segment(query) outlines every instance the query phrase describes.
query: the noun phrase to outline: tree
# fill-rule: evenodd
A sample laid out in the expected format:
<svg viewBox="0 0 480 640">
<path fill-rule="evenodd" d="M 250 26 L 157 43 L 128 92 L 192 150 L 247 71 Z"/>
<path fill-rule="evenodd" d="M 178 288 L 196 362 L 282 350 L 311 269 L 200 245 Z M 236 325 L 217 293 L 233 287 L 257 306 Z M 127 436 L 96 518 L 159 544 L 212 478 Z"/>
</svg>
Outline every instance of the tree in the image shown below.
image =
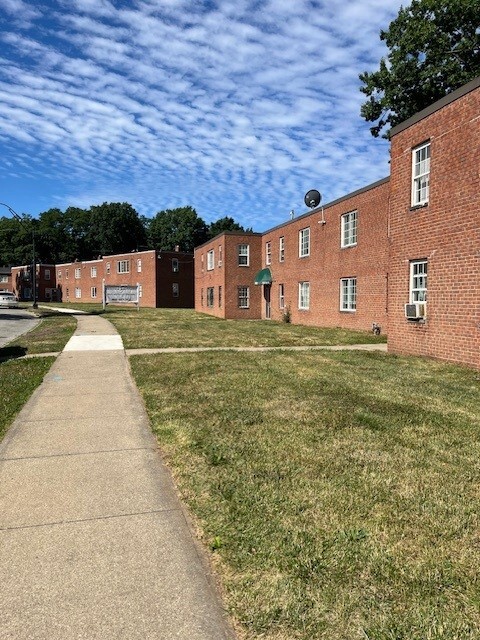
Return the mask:
<svg viewBox="0 0 480 640">
<path fill-rule="evenodd" d="M 361 106 L 361 115 L 366 121 L 377 123 L 369 129 L 375 138 L 388 125 L 394 126 L 476 77 L 480 75 L 480 0 L 413 0 L 409 7 L 401 8 L 396 19 L 391 22 L 387 31 L 380 31 L 380 37 L 390 50 L 386 60 L 382 57 L 379 70 L 372 73 L 364 72 L 358 77 L 365 84 L 359 89 L 370 98 Z M 382 136 L 389 138 L 389 129 Z"/>
<path fill-rule="evenodd" d="M 163 210 L 158 212 L 152 220 L 149 227 L 149 243 L 153 248 L 170 251 L 174 250 L 177 245 L 182 251 L 191 252 L 197 246 L 205 242 L 208 238 L 208 229 L 206 223 L 197 214 L 194 208 L 189 206 L 179 208 Z"/>
<path fill-rule="evenodd" d="M 208 228 L 208 232 L 209 238 L 213 238 L 221 233 L 225 231 L 244 231 L 246 230 L 231 217 L 227 216 L 221 218 L 216 221 L 209 224 Z"/>
<path fill-rule="evenodd" d="M 146 246 L 147 241 L 145 229 L 136 210 L 128 203 L 105 203 L 101 205 L 91 207 L 89 228 L 85 239 L 90 256 L 105 255 L 134 251 Z"/>
</svg>

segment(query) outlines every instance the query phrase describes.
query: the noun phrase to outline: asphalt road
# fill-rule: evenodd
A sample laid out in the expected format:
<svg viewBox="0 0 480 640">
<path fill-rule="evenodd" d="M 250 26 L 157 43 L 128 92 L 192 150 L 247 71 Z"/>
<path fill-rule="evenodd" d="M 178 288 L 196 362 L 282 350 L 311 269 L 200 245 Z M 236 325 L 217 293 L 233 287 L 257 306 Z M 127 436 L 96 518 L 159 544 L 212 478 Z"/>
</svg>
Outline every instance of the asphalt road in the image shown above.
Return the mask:
<svg viewBox="0 0 480 640">
<path fill-rule="evenodd" d="M 0 347 L 4 346 L 19 336 L 33 328 L 39 321 L 39 319 L 23 309 L 0 309 Z"/>
</svg>

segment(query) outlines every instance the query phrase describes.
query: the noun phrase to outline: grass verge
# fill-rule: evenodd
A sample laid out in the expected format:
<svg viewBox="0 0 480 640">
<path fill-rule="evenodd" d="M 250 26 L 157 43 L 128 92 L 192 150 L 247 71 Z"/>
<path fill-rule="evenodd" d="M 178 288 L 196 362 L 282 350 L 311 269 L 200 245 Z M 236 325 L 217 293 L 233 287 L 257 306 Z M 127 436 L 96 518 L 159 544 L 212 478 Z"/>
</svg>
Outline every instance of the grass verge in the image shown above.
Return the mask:
<svg viewBox="0 0 480 640">
<path fill-rule="evenodd" d="M 271 352 L 267 353 L 214 353 L 135 356 L 130 361 L 159 441 L 222 576 L 227 603 L 243 638 L 349 640 L 472 640 L 480 637 L 480 595 L 478 571 L 480 560 L 480 396 L 478 372 L 425 360 L 356 352 L 314 353 Z"/>
<path fill-rule="evenodd" d="M 336 328 L 324 328 L 295 325 L 271 321 L 261 321 L 223 320 L 196 312 L 192 309 L 154 309 L 127 307 L 108 306 L 104 312 L 99 304 L 64 304 L 63 306 L 100 314 L 113 323 L 121 335 L 126 348 L 233 347 L 311 346 L 320 345 L 386 343 L 386 335 L 376 336 L 369 332 L 353 331 Z"/>
<path fill-rule="evenodd" d="M 55 312 L 44 309 L 39 309 L 37 314 L 42 321 L 33 329 L 11 342 L 6 346 L 0 349 L 0 359 L 10 357 L 17 357 L 21 355 L 58 352 L 62 350 L 76 328 L 76 319 L 65 314 Z"/>
<path fill-rule="evenodd" d="M 0 440 L 2 439 L 7 429 L 11 424 L 15 417 L 36 388 L 39 386 L 54 361 L 54 357 L 41 357 L 37 358 L 4 362 L 0 364 L 0 375 L 1 379 L 0 392 L 0 405 L 3 409 L 0 413 Z"/>
</svg>

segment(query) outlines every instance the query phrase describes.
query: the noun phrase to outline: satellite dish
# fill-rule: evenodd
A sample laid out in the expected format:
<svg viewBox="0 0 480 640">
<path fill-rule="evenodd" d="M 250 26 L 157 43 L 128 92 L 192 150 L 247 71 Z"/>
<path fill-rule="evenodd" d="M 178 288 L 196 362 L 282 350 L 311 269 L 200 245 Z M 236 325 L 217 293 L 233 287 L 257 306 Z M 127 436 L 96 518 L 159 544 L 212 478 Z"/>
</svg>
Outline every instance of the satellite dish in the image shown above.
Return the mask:
<svg viewBox="0 0 480 640">
<path fill-rule="evenodd" d="M 304 201 L 307 206 L 313 209 L 319 205 L 321 200 L 321 195 L 319 191 L 315 190 L 309 190 L 305 196 Z"/>
</svg>

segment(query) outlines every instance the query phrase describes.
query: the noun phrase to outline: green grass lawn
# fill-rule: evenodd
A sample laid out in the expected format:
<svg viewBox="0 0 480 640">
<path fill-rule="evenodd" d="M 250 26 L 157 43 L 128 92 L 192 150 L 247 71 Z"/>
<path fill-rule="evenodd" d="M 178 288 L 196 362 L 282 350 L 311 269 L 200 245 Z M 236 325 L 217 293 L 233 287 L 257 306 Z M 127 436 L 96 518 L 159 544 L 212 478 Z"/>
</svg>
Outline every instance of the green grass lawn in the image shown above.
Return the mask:
<svg viewBox="0 0 480 640">
<path fill-rule="evenodd" d="M 375 353 L 343 352 L 210 353 L 139 356 L 131 357 L 132 370 L 143 396 L 158 440 L 221 576 L 226 601 L 242 638 L 276 640 L 298 639 L 351 640 L 478 640 L 480 634 L 480 396 L 478 372 L 417 358 L 402 358 Z"/>
<path fill-rule="evenodd" d="M 30 331 L 22 335 L 4 347 L 0 349 L 0 359 L 11 356 L 26 355 L 56 352 L 61 351 L 75 330 L 76 326 L 76 321 L 73 317 L 63 313 L 58 313 L 44 309 L 38 309 L 37 314 L 41 320 L 39 324 Z"/>
<path fill-rule="evenodd" d="M 54 361 L 54 357 L 41 357 L 32 359 L 12 360 L 0 363 L 0 405 L 2 409 L 0 413 L 0 441 L 17 414 L 34 391 L 40 384 Z"/>
<path fill-rule="evenodd" d="M 335 328 L 308 327 L 271 321 L 259 321 L 223 320 L 196 312 L 192 309 L 151 309 L 143 308 L 108 306 L 104 312 L 100 305 L 74 304 L 65 304 L 62 306 L 98 313 L 112 322 L 122 336 L 125 348 L 216 347 L 252 347 L 291 346 L 380 343 L 386 342 L 386 336 L 375 336 L 369 332 L 351 331 Z"/>
</svg>

